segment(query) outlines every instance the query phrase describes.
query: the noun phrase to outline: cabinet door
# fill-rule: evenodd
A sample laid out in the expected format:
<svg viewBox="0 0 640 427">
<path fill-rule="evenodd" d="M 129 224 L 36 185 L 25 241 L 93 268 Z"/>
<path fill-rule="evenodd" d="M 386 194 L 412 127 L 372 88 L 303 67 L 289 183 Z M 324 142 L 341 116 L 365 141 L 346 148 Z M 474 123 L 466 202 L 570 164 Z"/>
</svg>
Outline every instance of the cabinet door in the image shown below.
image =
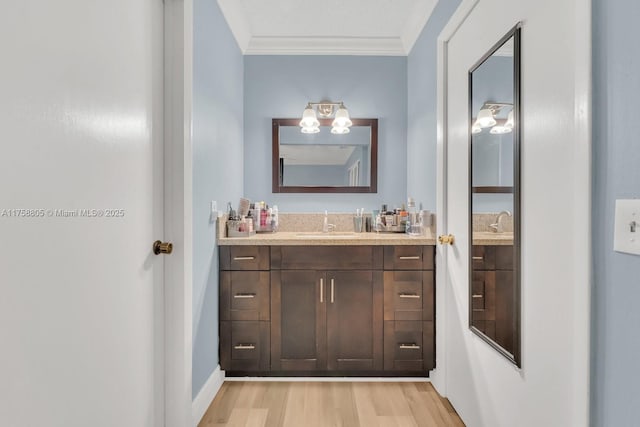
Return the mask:
<svg viewBox="0 0 640 427">
<path fill-rule="evenodd" d="M 326 306 L 327 286 L 325 274 L 310 270 L 283 271 L 271 271 L 271 370 L 276 371 L 309 371 L 326 369 Z"/>
<path fill-rule="evenodd" d="M 328 369 L 344 371 L 351 370 L 383 370 L 383 348 L 382 344 L 383 334 L 383 302 L 382 271 L 336 271 L 325 274 L 328 280 L 327 329 L 327 335 Z"/>
</svg>

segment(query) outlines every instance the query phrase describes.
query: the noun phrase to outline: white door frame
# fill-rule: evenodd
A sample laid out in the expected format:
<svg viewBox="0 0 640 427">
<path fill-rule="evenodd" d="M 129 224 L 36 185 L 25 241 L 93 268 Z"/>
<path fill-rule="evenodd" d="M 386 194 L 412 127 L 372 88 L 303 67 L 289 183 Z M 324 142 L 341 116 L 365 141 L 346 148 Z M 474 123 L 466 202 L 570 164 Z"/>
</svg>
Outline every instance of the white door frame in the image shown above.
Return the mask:
<svg viewBox="0 0 640 427">
<path fill-rule="evenodd" d="M 192 120 L 193 6 L 193 0 L 164 0 L 165 21 L 164 26 L 164 110 L 165 126 L 164 131 L 165 149 L 164 172 L 165 206 L 165 234 L 164 239 L 173 243 L 175 252 L 165 259 L 165 341 L 164 345 L 165 359 L 164 397 L 165 415 L 164 425 L 168 427 L 183 427 L 193 425 L 192 412 L 192 142 L 191 138 Z"/>
<path fill-rule="evenodd" d="M 463 0 L 440 34 L 437 41 L 437 181 L 437 193 L 436 197 L 437 205 L 437 211 L 436 226 L 439 234 L 448 234 L 447 215 L 447 112 L 447 99 L 446 95 L 447 79 L 447 55 L 449 42 L 480 0 Z M 431 381 L 439 393 L 443 396 L 447 396 L 446 380 L 447 376 L 447 348 L 446 343 L 447 329 L 445 312 L 447 304 L 445 287 L 448 282 L 448 274 L 447 269 L 440 266 L 446 266 L 448 246 L 436 246 L 436 265 L 441 268 L 436 268 L 436 368 L 430 375 Z"/>
</svg>

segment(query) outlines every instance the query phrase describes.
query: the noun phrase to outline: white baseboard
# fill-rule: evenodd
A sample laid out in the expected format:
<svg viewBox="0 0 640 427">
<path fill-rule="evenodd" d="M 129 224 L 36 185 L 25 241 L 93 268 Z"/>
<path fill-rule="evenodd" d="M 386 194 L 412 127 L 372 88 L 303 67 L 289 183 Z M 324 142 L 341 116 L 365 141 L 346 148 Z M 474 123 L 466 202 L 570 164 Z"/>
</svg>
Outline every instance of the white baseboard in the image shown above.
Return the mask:
<svg viewBox="0 0 640 427">
<path fill-rule="evenodd" d="M 430 379 L 425 377 L 225 377 L 223 381 L 244 381 L 267 382 L 430 382 Z"/>
<path fill-rule="evenodd" d="M 195 398 L 192 403 L 192 409 L 193 425 L 197 426 L 202 419 L 211 403 L 225 380 L 225 373 L 221 370 L 219 365 L 218 365 Z"/>
</svg>

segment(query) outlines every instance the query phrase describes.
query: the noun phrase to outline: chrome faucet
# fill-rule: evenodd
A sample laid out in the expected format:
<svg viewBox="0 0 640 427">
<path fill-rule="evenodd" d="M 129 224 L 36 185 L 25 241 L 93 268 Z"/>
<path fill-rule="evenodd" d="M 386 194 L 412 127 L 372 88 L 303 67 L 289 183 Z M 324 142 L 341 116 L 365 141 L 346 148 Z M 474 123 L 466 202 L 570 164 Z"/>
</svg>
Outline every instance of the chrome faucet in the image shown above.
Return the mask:
<svg viewBox="0 0 640 427">
<path fill-rule="evenodd" d="M 329 211 L 325 210 L 325 214 L 323 222 L 322 231 L 322 232 L 327 233 L 335 229 L 336 226 L 334 224 L 330 224 L 328 221 L 328 212 Z"/>
<path fill-rule="evenodd" d="M 511 217 L 512 215 L 513 214 L 509 211 L 506 210 L 502 211 L 498 214 L 496 219 L 496 223 L 492 224 L 489 225 L 489 227 L 493 232 L 498 233 L 503 233 L 504 231 L 504 227 L 502 223 L 503 216 L 507 216 Z"/>
</svg>

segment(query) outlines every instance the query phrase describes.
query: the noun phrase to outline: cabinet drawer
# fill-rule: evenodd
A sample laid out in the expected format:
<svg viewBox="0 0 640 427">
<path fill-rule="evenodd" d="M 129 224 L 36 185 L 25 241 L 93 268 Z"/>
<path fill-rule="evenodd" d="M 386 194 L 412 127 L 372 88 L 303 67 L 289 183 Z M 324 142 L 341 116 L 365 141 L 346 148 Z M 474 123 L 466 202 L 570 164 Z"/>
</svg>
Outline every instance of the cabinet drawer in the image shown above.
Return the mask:
<svg viewBox="0 0 640 427">
<path fill-rule="evenodd" d="M 401 245 L 399 246 L 385 246 L 384 251 L 384 270 L 434 270 L 434 246 L 423 246 Z"/>
<path fill-rule="evenodd" d="M 378 246 L 272 246 L 271 251 L 271 269 L 281 270 L 382 270 L 382 247 Z"/>
<path fill-rule="evenodd" d="M 507 245 L 503 246 L 489 245 L 474 245 L 472 248 L 472 254 L 473 270 L 513 270 L 514 261 L 513 254 L 513 246 Z"/>
<path fill-rule="evenodd" d="M 269 246 L 240 246 L 220 246 L 220 268 L 223 270 L 269 270 Z"/>
<path fill-rule="evenodd" d="M 264 320 L 268 321 L 270 318 L 269 298 L 270 290 L 270 276 L 268 271 L 222 271 L 220 275 L 220 320 Z"/>
<path fill-rule="evenodd" d="M 409 371 L 427 371 L 434 368 L 434 355 L 433 322 L 409 321 L 384 321 L 384 370 Z"/>
<path fill-rule="evenodd" d="M 221 368 L 225 370 L 236 371 L 267 371 L 269 368 L 269 323 L 256 321 L 220 321 L 220 356 Z"/>
<path fill-rule="evenodd" d="M 412 320 L 416 321 L 425 320 L 433 320 L 434 304 L 434 300 L 433 271 L 384 271 L 384 320 Z"/>
</svg>

